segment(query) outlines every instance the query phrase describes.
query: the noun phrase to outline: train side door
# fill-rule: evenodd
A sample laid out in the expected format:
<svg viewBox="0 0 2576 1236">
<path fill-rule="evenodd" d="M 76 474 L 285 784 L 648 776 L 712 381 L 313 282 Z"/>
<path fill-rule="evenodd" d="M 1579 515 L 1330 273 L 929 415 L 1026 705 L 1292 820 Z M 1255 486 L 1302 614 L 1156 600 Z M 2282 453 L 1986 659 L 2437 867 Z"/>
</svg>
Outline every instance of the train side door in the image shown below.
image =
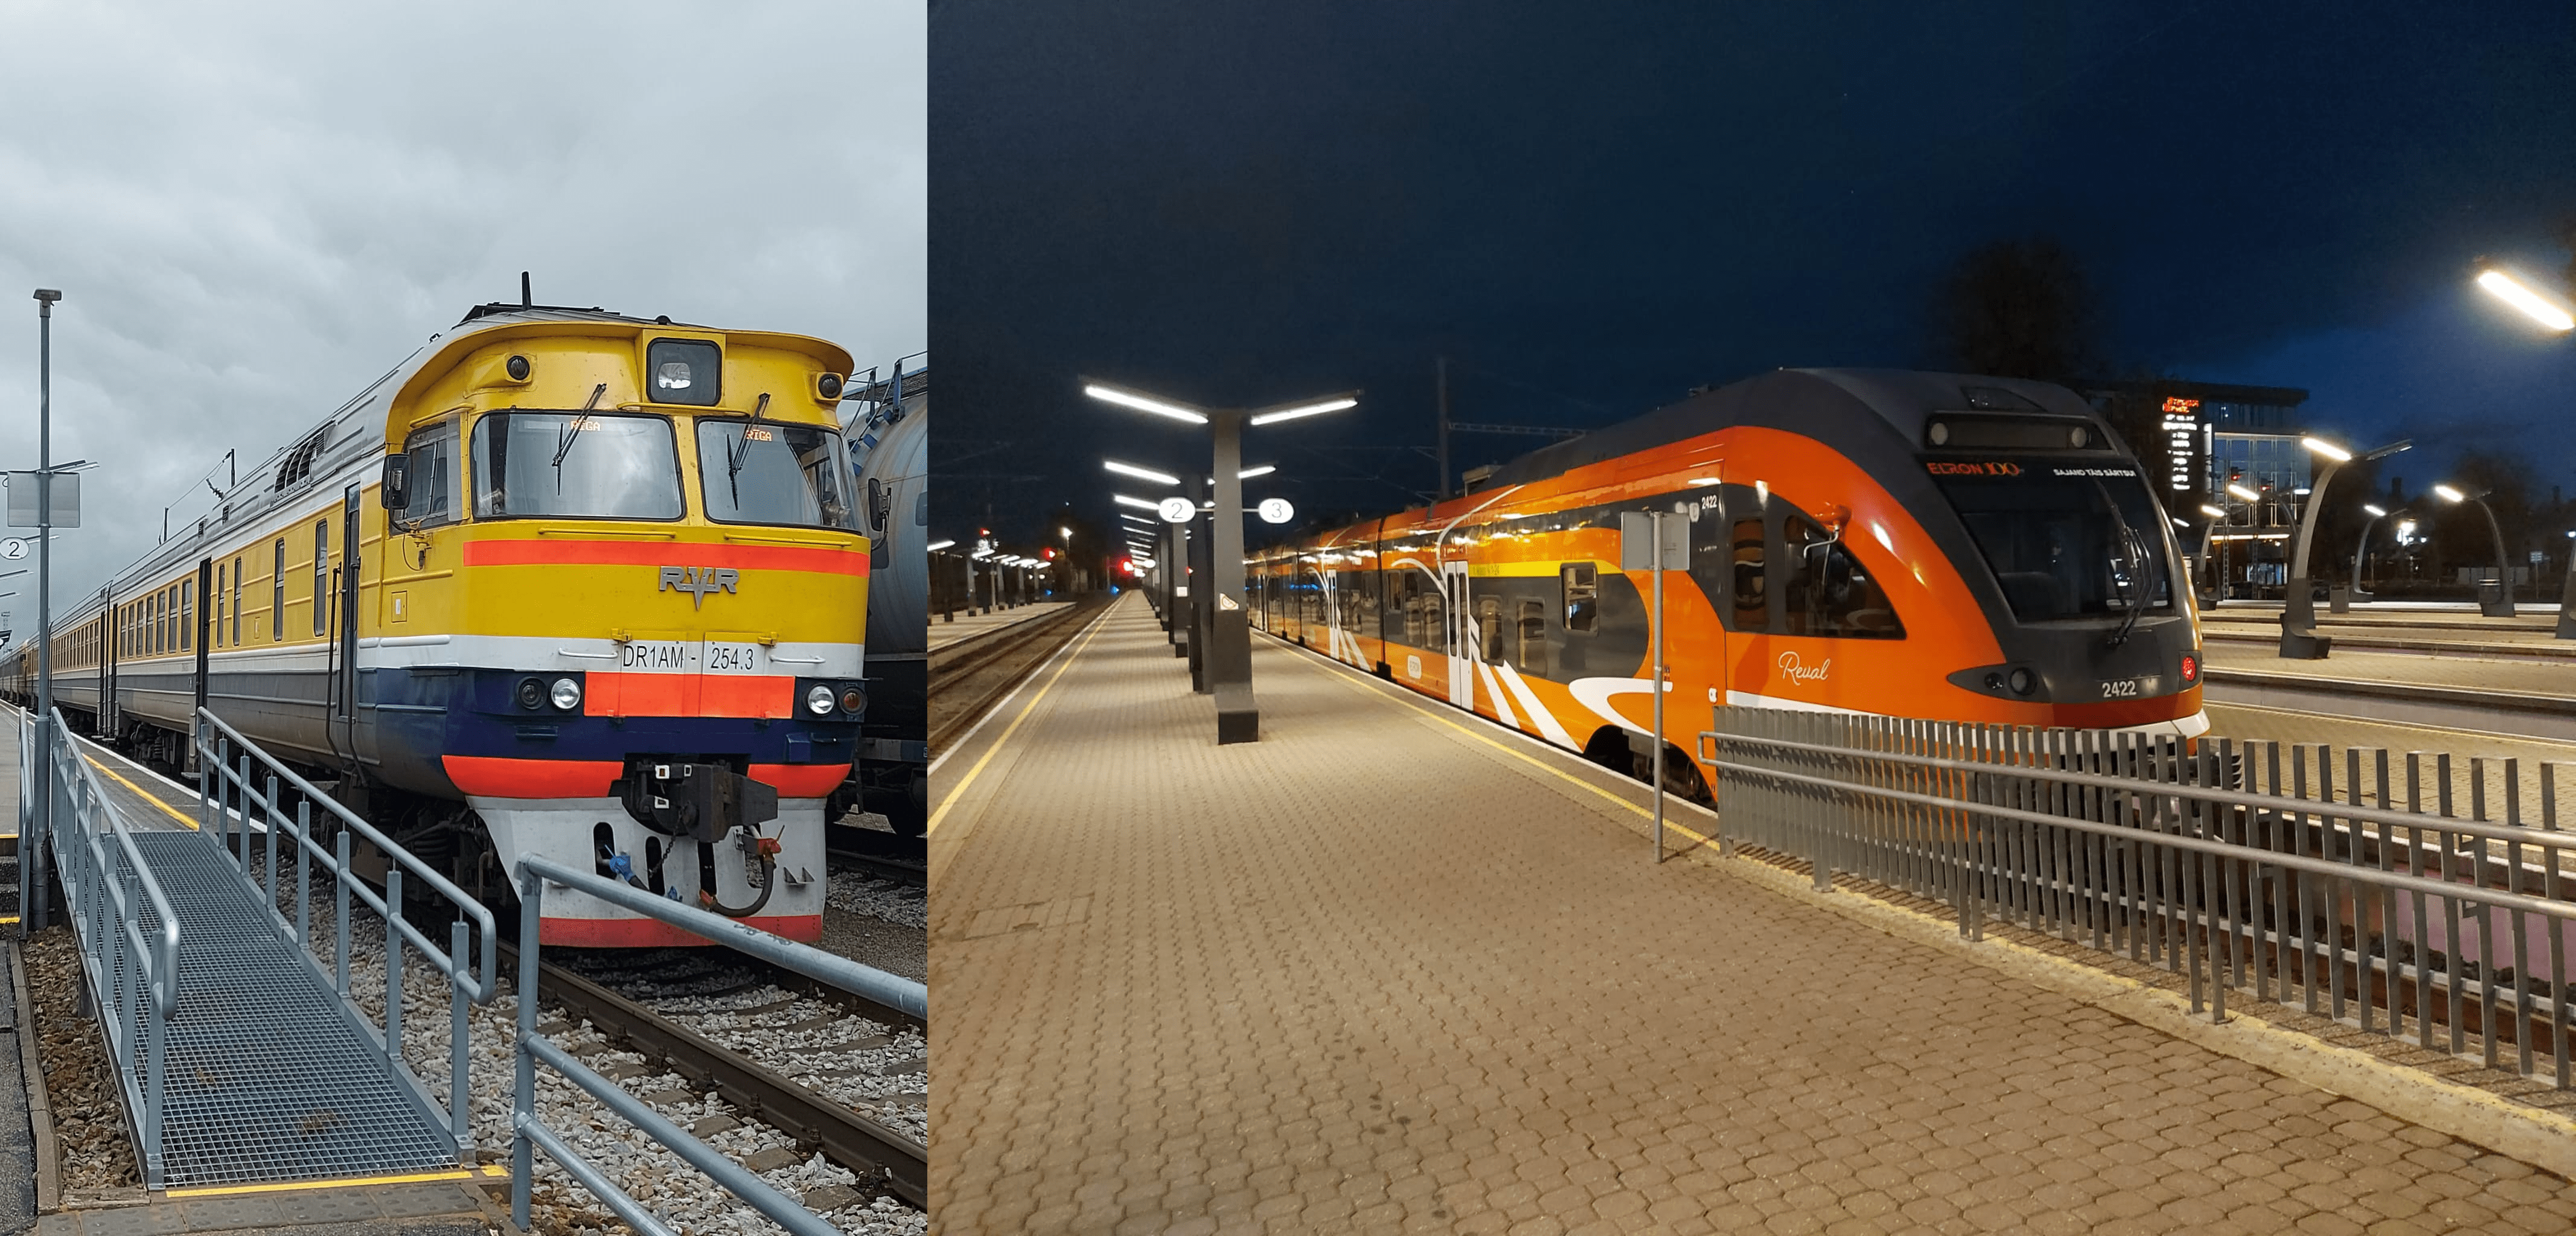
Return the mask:
<svg viewBox="0 0 2576 1236">
<path fill-rule="evenodd" d="M 354 482 L 344 489 L 341 537 L 342 562 L 337 573 L 337 661 L 340 669 L 333 702 L 333 713 L 345 736 L 346 748 L 353 760 L 357 757 L 356 712 L 359 593 L 362 486 Z"/>
<path fill-rule="evenodd" d="M 1472 709 L 1474 700 L 1474 665 L 1478 655 L 1470 606 L 1468 565 L 1464 560 L 1453 559 L 1441 562 L 1441 574 L 1445 601 L 1448 683 L 1448 697 L 1451 702 Z"/>
<path fill-rule="evenodd" d="M 122 624 L 118 599 L 110 590 L 102 590 L 103 636 L 101 648 L 100 706 L 97 714 L 98 736 L 104 739 L 112 739 L 118 731 L 117 674 Z"/>
</svg>

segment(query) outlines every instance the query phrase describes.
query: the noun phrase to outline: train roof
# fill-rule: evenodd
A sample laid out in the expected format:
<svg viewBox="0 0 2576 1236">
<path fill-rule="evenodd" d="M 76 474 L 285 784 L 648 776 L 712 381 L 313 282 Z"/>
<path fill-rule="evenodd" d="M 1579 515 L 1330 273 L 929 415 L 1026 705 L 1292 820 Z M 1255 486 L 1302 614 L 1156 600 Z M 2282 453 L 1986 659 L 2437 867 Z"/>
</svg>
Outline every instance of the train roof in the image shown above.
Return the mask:
<svg viewBox="0 0 2576 1236">
<path fill-rule="evenodd" d="M 256 465 L 241 466 L 238 483 L 215 509 L 195 518 L 196 527 L 174 529 L 169 539 L 110 577 L 110 586 L 120 593 L 140 579 L 165 573 L 174 562 L 197 558 L 201 532 L 257 517 L 277 506 L 300 498 L 313 483 L 342 469 L 356 456 L 383 452 L 389 407 L 433 361 L 474 337 L 511 328 L 550 324 L 589 324 L 618 327 L 661 327 L 720 332 L 735 340 L 776 344 L 794 342 L 820 346 L 846 373 L 848 354 L 827 341 L 782 333 L 709 327 L 677 322 L 666 316 L 647 318 L 588 308 L 493 303 L 473 306 L 456 325 L 432 337 L 324 418 L 320 424 L 291 440 Z"/>
<path fill-rule="evenodd" d="M 1749 425 L 1782 428 L 1813 436 L 1831 436 L 1860 413 L 1873 414 L 1908 442 L 1920 442 L 1925 420 L 1935 413 L 1974 410 L 2015 411 L 2095 418 L 2091 406 L 2069 389 L 2048 382 L 1991 376 L 1874 368 L 1783 368 L 1710 390 L 1600 430 L 1543 447 L 1497 468 L 1480 490 L 1532 482 L 1590 464 L 1695 437 L 1726 426 Z"/>
</svg>

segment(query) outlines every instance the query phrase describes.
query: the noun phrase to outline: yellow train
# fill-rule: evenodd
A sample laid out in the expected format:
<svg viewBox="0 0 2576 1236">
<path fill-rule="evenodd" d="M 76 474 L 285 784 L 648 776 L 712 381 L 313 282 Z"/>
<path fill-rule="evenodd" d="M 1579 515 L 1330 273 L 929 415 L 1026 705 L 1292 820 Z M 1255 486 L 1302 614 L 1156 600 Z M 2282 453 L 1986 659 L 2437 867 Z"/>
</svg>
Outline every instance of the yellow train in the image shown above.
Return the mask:
<svg viewBox="0 0 2576 1236">
<path fill-rule="evenodd" d="M 56 620 L 53 698 L 70 720 L 145 756 L 181 760 L 193 709 L 201 703 L 283 759 L 321 769 L 344 801 L 482 896 L 507 897 L 506 857 L 530 852 L 579 863 L 800 940 L 819 940 L 825 880 L 824 805 L 851 772 L 863 713 L 862 656 L 871 530 L 886 514 L 861 500 L 837 421 L 850 355 L 821 339 L 530 305 L 481 305 L 223 496 L 219 506 Z M 697 939 L 574 892 L 546 898 L 543 941 L 587 947 L 698 943 Z M 23 644 L 0 662 L 0 686 L 32 699 L 34 648 Z"/>
</svg>

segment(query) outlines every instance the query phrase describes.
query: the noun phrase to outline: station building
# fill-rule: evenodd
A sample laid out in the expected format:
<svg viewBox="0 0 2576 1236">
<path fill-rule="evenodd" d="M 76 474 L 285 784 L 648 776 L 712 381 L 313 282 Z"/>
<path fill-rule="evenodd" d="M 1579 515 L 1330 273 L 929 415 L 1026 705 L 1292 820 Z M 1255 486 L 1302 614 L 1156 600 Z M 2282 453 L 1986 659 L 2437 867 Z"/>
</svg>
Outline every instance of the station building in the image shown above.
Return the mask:
<svg viewBox="0 0 2576 1236">
<path fill-rule="evenodd" d="M 2178 532 L 2196 554 L 2209 517 L 2201 511 L 2204 504 L 2227 512 L 2209 539 L 2211 564 L 2225 596 L 2276 596 L 2286 584 L 2291 541 L 2311 487 L 2311 455 L 2299 444 L 2308 427 L 2300 410 L 2310 393 L 2301 389 L 2213 383 L 2161 378 L 2141 380 L 2093 379 L 2076 383 L 2076 389 L 2129 438 L 2147 467 L 2168 510 L 2191 526 Z M 2258 494 L 2252 502 L 2231 494 L 2232 485 Z"/>
</svg>

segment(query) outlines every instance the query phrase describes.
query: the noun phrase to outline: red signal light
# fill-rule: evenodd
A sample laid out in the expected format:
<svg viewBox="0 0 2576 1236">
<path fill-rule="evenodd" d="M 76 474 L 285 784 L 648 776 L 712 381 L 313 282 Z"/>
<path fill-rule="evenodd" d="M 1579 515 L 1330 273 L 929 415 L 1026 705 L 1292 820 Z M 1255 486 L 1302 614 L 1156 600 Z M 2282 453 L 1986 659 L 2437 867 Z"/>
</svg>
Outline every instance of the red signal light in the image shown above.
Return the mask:
<svg viewBox="0 0 2576 1236">
<path fill-rule="evenodd" d="M 2186 685 L 2196 682 L 2199 676 L 2200 668 L 2198 657 L 2190 652 L 2182 656 L 2180 663 L 2180 677 Z"/>
</svg>

